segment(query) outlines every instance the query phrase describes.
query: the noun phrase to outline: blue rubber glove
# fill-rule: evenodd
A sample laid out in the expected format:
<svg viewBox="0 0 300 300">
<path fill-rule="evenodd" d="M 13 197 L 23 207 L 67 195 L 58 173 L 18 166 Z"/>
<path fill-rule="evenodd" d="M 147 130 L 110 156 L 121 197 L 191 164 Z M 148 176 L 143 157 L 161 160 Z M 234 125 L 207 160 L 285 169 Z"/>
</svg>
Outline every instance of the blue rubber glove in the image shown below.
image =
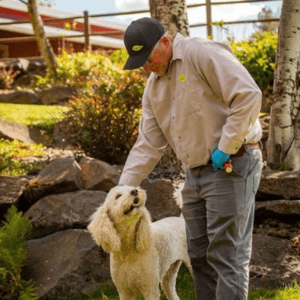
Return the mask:
<svg viewBox="0 0 300 300">
<path fill-rule="evenodd" d="M 218 168 L 223 169 L 225 168 L 223 166 L 225 162 L 226 162 L 230 155 L 223 152 L 217 148 L 213 153 L 211 159 L 212 161 L 212 165 L 215 172 L 216 170 L 217 172 Z"/>
</svg>

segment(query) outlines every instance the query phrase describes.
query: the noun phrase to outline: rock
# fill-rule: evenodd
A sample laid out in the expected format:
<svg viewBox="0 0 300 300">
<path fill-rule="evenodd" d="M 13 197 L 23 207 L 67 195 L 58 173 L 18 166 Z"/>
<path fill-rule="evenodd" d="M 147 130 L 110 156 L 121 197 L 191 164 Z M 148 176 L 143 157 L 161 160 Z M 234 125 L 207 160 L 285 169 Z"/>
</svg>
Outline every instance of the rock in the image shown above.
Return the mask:
<svg viewBox="0 0 300 300">
<path fill-rule="evenodd" d="M 45 77 L 46 73 L 47 66 L 44 59 L 42 58 L 38 58 L 36 59 L 31 59 L 30 62 L 28 69 L 29 74 L 30 73 L 37 74 Z"/>
<path fill-rule="evenodd" d="M 273 200 L 275 201 L 257 202 L 256 203 L 255 219 L 257 223 L 261 222 L 258 220 L 262 220 L 267 218 L 271 218 L 280 220 L 288 222 L 292 221 L 299 221 L 300 223 L 300 200 Z"/>
<path fill-rule="evenodd" d="M 109 267 L 109 255 L 96 245 L 91 236 L 86 230 L 80 229 L 71 229 L 55 233 L 40 239 L 30 240 L 25 243 L 28 252 L 28 260 L 23 273 L 24 279 L 33 279 L 37 287 L 37 293 L 41 300 L 57 299 L 64 294 L 73 295 L 84 294 L 96 291 L 100 283 L 111 282 Z"/>
<path fill-rule="evenodd" d="M 300 255 L 297 254 L 291 246 L 289 240 L 255 234 L 253 236 L 253 247 L 252 256 L 250 264 L 250 288 L 259 288 L 272 289 L 280 287 L 283 285 L 290 284 L 295 280 L 300 281 L 300 268 L 299 263 Z"/>
<path fill-rule="evenodd" d="M 29 144 L 43 142 L 45 139 L 42 134 L 39 130 L 35 128 L 31 128 L 31 129 L 24 125 L 14 122 L 7 121 L 1 118 L 0 119 L 0 138 L 7 138 L 13 140 L 15 139 Z"/>
<path fill-rule="evenodd" d="M 19 205 L 19 198 L 22 193 L 24 188 L 31 178 L 31 177 L 27 176 L 13 177 L 0 176 L 0 222 L 3 220 L 6 213 L 9 208 L 13 205 L 15 205 L 18 209 Z"/>
<path fill-rule="evenodd" d="M 37 83 L 38 81 L 38 76 L 35 74 L 25 74 L 21 76 L 14 80 L 13 86 L 14 88 L 19 87 L 25 87 L 25 88 L 29 86 L 34 83 Z"/>
<path fill-rule="evenodd" d="M 152 220 L 156 221 L 166 217 L 173 216 L 180 216 L 181 211 L 179 207 L 173 197 L 173 186 L 171 182 L 166 180 L 158 179 L 152 181 L 147 178 L 141 182 L 141 187 L 147 191 L 147 197 L 146 206 L 150 213 Z"/>
<path fill-rule="evenodd" d="M 29 90 L 25 91 L 7 90 L 4 91 L 6 92 L 0 92 L 0 103 L 4 103 L 23 104 L 40 104 L 40 100 L 38 96 L 33 91 Z"/>
<path fill-rule="evenodd" d="M 72 228 L 86 228 L 86 227 L 90 221 L 90 217 L 104 201 L 106 197 L 106 193 L 102 191 L 88 191 L 82 190 L 74 192 L 47 196 L 41 199 L 31 206 L 29 210 L 23 215 L 31 220 L 33 227 L 31 238 L 40 238 L 57 231 Z"/>
<path fill-rule="evenodd" d="M 266 200 L 283 199 L 289 200 L 294 199 L 300 199 L 300 171 L 281 171 L 263 170 L 262 175 L 261 181 L 259 187 L 257 196 L 257 200 L 260 200 L 262 198 Z"/>
<path fill-rule="evenodd" d="M 65 104 L 73 95 L 77 95 L 77 91 L 75 87 L 54 87 L 52 88 L 46 89 L 38 93 L 38 97 L 40 98 L 42 103 L 46 105 L 55 104 Z"/>
<path fill-rule="evenodd" d="M 98 190 L 109 191 L 112 187 L 116 186 L 119 180 L 119 174 L 116 168 L 113 167 L 107 163 L 90 157 L 83 157 L 80 161 L 79 165 L 81 166 L 83 179 L 85 183 L 85 189 L 90 190 Z"/>
<path fill-rule="evenodd" d="M 68 157 L 59 158 L 54 160 L 39 173 L 38 176 L 31 180 L 26 187 L 22 196 L 22 200 L 20 203 L 20 210 L 25 211 L 38 200 L 48 195 L 65 193 L 75 191 L 82 189 L 84 185 L 82 177 L 81 169 L 79 165 L 73 157 L 68 156 Z"/>
<path fill-rule="evenodd" d="M 21 75 L 28 72 L 29 64 L 30 64 L 29 60 L 23 58 L 19 58 L 7 62 L 6 64 L 6 68 L 7 70 L 11 68 L 12 67 L 14 71 L 19 71 Z"/>
</svg>

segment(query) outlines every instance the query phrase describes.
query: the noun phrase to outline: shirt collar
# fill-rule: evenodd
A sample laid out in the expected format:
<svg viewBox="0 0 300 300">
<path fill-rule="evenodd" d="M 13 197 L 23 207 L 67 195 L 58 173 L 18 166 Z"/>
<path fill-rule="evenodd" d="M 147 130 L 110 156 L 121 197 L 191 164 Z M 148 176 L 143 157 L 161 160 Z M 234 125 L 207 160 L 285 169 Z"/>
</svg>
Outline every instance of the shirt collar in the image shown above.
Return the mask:
<svg viewBox="0 0 300 300">
<path fill-rule="evenodd" d="M 183 57 L 182 44 L 181 42 L 184 38 L 184 36 L 178 32 L 175 36 L 173 41 L 172 56 L 171 63 L 174 60 L 178 59 L 182 59 Z"/>
</svg>

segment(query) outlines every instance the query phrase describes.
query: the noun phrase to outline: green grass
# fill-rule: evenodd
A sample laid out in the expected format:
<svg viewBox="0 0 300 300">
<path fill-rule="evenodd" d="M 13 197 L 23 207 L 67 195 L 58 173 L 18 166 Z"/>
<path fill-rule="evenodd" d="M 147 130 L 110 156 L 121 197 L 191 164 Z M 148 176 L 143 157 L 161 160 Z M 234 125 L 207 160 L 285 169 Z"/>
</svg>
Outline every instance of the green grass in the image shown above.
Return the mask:
<svg viewBox="0 0 300 300">
<path fill-rule="evenodd" d="M 54 124 L 64 118 L 64 114 L 69 108 L 61 106 L 45 105 L 34 105 L 18 104 L 14 104 L 0 103 L 0 117 L 6 120 L 20 123 L 29 126 L 33 126 L 41 128 L 47 132 L 51 132 Z"/>
<path fill-rule="evenodd" d="M 45 131 L 46 135 L 51 136 L 54 124 L 64 118 L 64 114 L 69 108 L 60 106 L 36 105 L 16 104 L 7 104 L 0 103 L 0 117 L 8 121 L 17 122 L 24 125 L 37 127 Z M 33 163 L 31 164 L 20 161 L 20 157 L 39 156 L 37 157 L 45 155 L 43 152 L 43 145 L 27 144 L 16 140 L 12 141 L 0 139 L 0 176 L 17 176 L 30 174 L 36 170 L 45 167 L 45 164 L 41 163 Z"/>
<path fill-rule="evenodd" d="M 271 290 L 265 289 L 251 289 L 249 293 L 248 300 L 300 300 L 300 285 L 295 282 L 294 283 L 286 287 Z M 179 272 L 177 280 L 177 292 L 181 300 L 196 300 L 192 279 L 189 273 L 186 268 L 182 266 Z M 99 287 L 98 291 L 93 295 L 88 296 L 84 296 L 80 295 L 75 297 L 61 297 L 56 300 L 119 300 L 118 294 L 116 288 L 113 286 L 104 285 Z M 166 298 L 162 292 L 160 300 L 166 300 Z M 137 300 L 142 300 L 142 297 L 137 297 Z"/>
</svg>

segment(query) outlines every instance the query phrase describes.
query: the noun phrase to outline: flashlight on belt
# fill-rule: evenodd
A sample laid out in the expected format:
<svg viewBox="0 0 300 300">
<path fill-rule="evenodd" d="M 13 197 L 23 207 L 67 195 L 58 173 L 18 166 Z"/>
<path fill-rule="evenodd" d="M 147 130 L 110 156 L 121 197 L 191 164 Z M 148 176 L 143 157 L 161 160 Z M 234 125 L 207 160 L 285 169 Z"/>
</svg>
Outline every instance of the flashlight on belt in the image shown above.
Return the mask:
<svg viewBox="0 0 300 300">
<path fill-rule="evenodd" d="M 224 163 L 224 168 L 226 173 L 231 173 L 233 171 L 233 167 L 231 162 L 232 162 L 230 158 L 228 161 Z"/>
</svg>

